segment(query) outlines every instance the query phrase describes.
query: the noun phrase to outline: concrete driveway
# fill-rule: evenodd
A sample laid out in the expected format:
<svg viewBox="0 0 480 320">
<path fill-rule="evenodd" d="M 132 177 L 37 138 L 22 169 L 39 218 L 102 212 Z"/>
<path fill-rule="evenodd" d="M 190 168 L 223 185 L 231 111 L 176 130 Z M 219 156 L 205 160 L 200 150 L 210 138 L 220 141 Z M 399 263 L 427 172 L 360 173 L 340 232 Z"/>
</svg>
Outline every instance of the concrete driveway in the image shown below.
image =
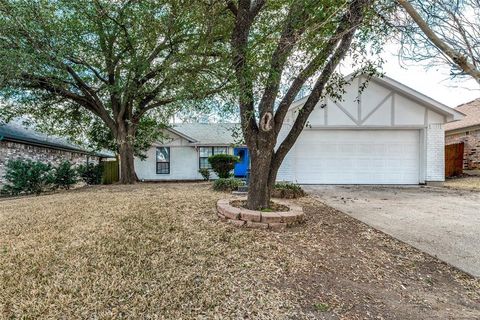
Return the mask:
<svg viewBox="0 0 480 320">
<path fill-rule="evenodd" d="M 440 259 L 476 277 L 480 277 L 480 192 L 454 190 L 445 188 L 412 186 L 410 187 L 353 186 L 304 186 L 305 190 L 327 204 L 350 215 L 355 218 L 392 236 Z"/>
</svg>

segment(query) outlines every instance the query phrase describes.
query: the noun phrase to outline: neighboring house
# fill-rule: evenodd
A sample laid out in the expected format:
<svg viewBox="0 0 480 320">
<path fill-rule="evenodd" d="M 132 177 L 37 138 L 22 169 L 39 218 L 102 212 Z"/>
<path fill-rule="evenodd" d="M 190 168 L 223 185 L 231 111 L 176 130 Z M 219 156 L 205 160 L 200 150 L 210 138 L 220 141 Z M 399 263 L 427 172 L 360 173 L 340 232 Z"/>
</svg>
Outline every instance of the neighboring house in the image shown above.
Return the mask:
<svg viewBox="0 0 480 320">
<path fill-rule="evenodd" d="M 17 159 L 27 159 L 55 164 L 68 160 L 74 164 L 78 164 L 90 162 L 98 162 L 102 158 L 111 157 L 111 155 L 102 153 L 93 153 L 72 144 L 63 139 L 46 135 L 29 128 L 27 128 L 16 122 L 12 122 L 7 124 L 0 124 L 0 186 L 3 181 L 6 163 L 10 160 Z"/>
<path fill-rule="evenodd" d="M 462 119 L 462 113 L 448 107 L 388 77 L 371 79 L 366 88 L 359 93 L 359 88 L 364 80 L 361 76 L 352 80 L 347 87 L 342 101 L 336 102 L 329 98 L 319 103 L 309 118 L 308 124 L 285 159 L 276 177 L 280 181 L 289 181 L 305 184 L 420 184 L 432 181 L 444 181 L 444 123 Z M 248 163 L 248 152 L 244 146 L 235 147 L 231 131 L 232 124 L 182 124 L 173 126 L 167 133 L 171 139 L 153 145 L 145 162 L 137 159 L 135 163 L 138 177 L 144 180 L 196 180 L 202 178 L 198 173 L 199 168 L 207 166 L 207 157 L 216 153 L 242 153 Z M 295 120 L 297 111 L 308 98 L 304 98 L 293 103 L 287 115 L 279 138 L 280 142 Z"/>
<path fill-rule="evenodd" d="M 462 120 L 446 124 L 445 128 L 446 140 L 446 145 L 464 142 L 464 169 L 480 169 L 480 99 L 477 99 L 468 103 L 459 106 L 454 109 L 466 115 Z"/>
</svg>

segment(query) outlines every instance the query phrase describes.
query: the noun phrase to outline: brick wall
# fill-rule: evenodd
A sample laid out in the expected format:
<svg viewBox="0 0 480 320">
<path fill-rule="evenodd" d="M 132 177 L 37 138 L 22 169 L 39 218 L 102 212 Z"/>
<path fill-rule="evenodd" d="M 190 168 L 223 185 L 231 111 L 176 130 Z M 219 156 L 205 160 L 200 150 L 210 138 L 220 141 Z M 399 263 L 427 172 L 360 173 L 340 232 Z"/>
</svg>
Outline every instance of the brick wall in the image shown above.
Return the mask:
<svg viewBox="0 0 480 320">
<path fill-rule="evenodd" d="M 5 171 L 5 165 L 9 160 L 18 159 L 27 159 L 49 163 L 56 165 L 65 160 L 67 160 L 75 164 L 87 163 L 87 155 L 79 153 L 59 150 L 35 146 L 13 142 L 7 141 L 0 141 L 0 186 L 4 180 L 3 178 Z M 89 161 L 96 163 L 99 161 L 99 158 L 94 156 L 89 156 Z"/>
<path fill-rule="evenodd" d="M 464 169 L 480 169 L 480 130 L 476 130 L 474 131 L 464 132 L 446 136 L 446 145 L 464 142 Z"/>
<path fill-rule="evenodd" d="M 425 181 L 445 181 L 445 171 L 444 154 L 445 150 L 444 146 L 445 136 L 444 129 L 442 124 L 429 124 L 426 130 L 426 174 Z"/>
</svg>

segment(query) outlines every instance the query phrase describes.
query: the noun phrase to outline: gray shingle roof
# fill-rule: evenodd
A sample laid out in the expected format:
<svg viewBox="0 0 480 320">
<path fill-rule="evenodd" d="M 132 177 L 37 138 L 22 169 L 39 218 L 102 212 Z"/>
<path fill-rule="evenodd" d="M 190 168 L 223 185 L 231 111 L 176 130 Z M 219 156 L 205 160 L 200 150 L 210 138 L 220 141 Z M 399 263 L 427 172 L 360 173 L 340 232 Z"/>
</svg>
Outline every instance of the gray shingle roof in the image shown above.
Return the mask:
<svg viewBox="0 0 480 320">
<path fill-rule="evenodd" d="M 103 157 L 110 157 L 111 155 L 104 152 L 98 153 L 91 152 L 77 145 L 71 143 L 64 139 L 42 133 L 30 128 L 28 128 L 17 122 L 11 122 L 6 124 L 0 123 L 0 140 L 8 140 L 30 144 L 38 145 L 56 149 L 61 149 L 90 154 L 94 154 Z"/>
<path fill-rule="evenodd" d="M 224 145 L 228 145 L 238 143 L 233 136 L 233 133 L 236 129 L 239 133 L 239 124 L 229 123 L 182 123 L 172 125 L 172 129 L 182 134 L 195 140 L 194 143 L 199 144 L 214 145 L 212 144 Z"/>
<path fill-rule="evenodd" d="M 465 114 L 464 118 L 458 121 L 447 123 L 445 126 L 445 131 L 449 131 L 459 129 L 480 125 L 480 98 L 461 105 L 455 108 L 455 110 L 459 111 Z"/>
</svg>

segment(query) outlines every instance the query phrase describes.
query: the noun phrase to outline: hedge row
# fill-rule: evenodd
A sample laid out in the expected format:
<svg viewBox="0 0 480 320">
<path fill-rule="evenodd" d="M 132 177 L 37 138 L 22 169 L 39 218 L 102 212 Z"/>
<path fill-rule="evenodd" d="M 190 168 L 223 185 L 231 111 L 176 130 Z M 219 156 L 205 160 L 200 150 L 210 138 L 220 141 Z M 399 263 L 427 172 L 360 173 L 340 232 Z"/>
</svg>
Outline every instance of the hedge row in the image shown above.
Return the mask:
<svg viewBox="0 0 480 320">
<path fill-rule="evenodd" d="M 97 184 L 101 183 L 102 169 L 100 165 L 96 165 L 91 163 L 74 167 L 69 161 L 65 161 L 56 166 L 51 165 L 53 164 L 30 160 L 18 159 L 7 162 L 6 167 L 6 171 L 4 177 L 6 182 L 1 191 L 2 194 L 11 195 L 30 194 L 34 194 L 38 195 L 44 192 L 59 189 L 69 189 L 81 179 L 88 184 Z"/>
</svg>

